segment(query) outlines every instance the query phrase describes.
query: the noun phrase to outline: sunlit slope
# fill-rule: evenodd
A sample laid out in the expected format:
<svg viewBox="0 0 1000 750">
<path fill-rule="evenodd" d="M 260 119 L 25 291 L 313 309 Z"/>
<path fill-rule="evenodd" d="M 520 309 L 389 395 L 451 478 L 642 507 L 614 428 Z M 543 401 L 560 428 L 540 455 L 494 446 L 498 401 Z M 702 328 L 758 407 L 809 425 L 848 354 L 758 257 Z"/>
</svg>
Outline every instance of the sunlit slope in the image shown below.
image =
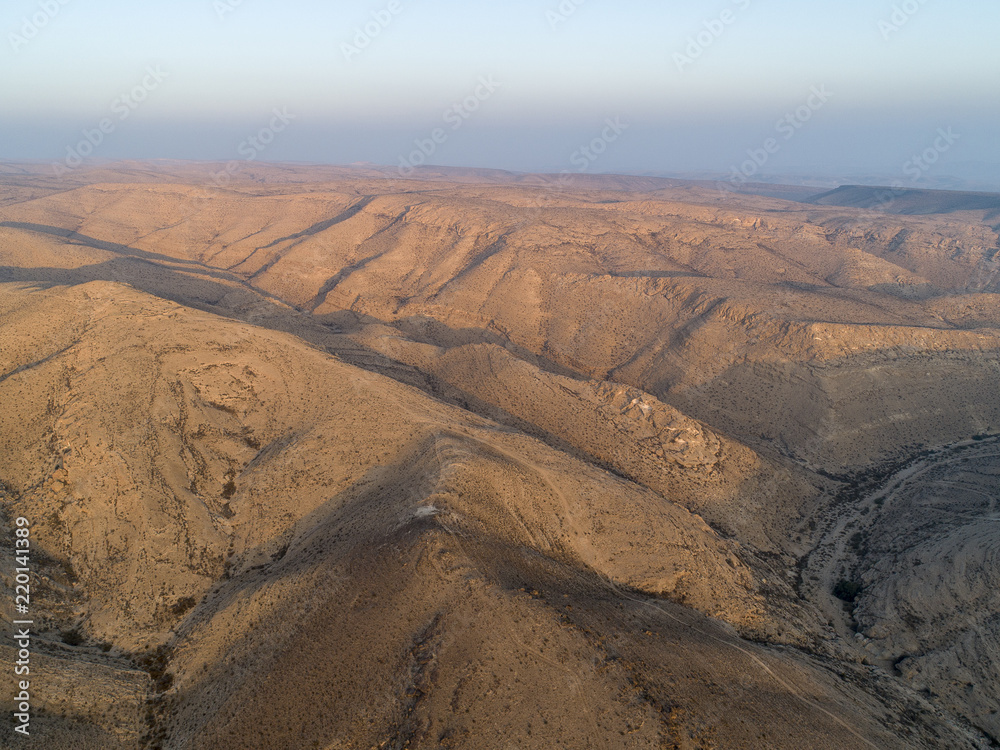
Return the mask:
<svg viewBox="0 0 1000 750">
<path fill-rule="evenodd" d="M 207 165 L 135 165 L 80 171 L 61 183 L 26 172 L 4 177 L 0 214 L 0 477 L 8 514 L 31 514 L 40 551 L 41 667 L 53 689 L 39 704 L 50 747 L 133 747 L 143 734 L 170 747 L 282 747 L 291 728 L 323 746 L 551 747 L 555 741 L 622 747 L 978 747 L 973 726 L 997 733 L 990 668 L 998 635 L 989 613 L 994 572 L 991 436 L 998 432 L 997 231 L 984 210 L 923 211 L 912 216 L 718 193 L 700 184 L 599 176 L 568 185 L 532 176 L 434 173 L 404 182 L 377 170 L 254 166 L 241 184 L 210 186 Z M 860 587 L 852 604 L 833 596 L 842 581 Z"/>
<path fill-rule="evenodd" d="M 335 329 L 386 322 L 404 337 L 446 348 L 475 343 L 497 343 L 522 357 L 567 374 L 623 383 L 643 390 L 761 450 L 780 450 L 802 463 L 839 474 L 904 452 L 915 443 L 943 443 L 1000 425 L 996 383 L 998 335 L 994 318 L 978 301 L 998 285 L 997 232 L 973 212 L 906 217 L 748 196 L 722 196 L 704 187 L 666 187 L 649 193 L 511 184 L 451 184 L 358 177 L 324 183 L 213 187 L 204 184 L 96 184 L 21 202 L 2 210 L 7 249 L 47 239 L 65 243 L 71 265 L 84 246 L 106 255 L 101 264 L 76 270 L 84 278 L 120 279 L 165 296 L 155 268 L 166 266 L 192 283 L 185 302 L 238 309 L 251 288 L 296 307 Z M 23 271 L 24 260 L 14 258 L 7 276 L 74 278 L 51 270 Z M 119 272 L 124 259 L 136 259 L 154 271 Z M 763 432 L 756 417 L 771 414 Z"/>
<path fill-rule="evenodd" d="M 896 687 L 849 686 L 806 657 L 740 641 L 735 630 L 673 602 L 680 602 L 755 634 L 794 632 L 808 622 L 779 619 L 739 545 L 721 538 L 697 517 L 652 491 L 381 376 L 352 368 L 290 336 L 188 309 L 110 282 L 93 282 L 71 287 L 2 286 L 0 458 L 4 467 L 6 513 L 31 517 L 41 583 L 37 651 L 58 655 L 51 685 L 78 685 L 71 699 L 40 689 L 39 708 L 65 717 L 42 725 L 54 744 L 73 734 L 127 747 L 143 731 L 170 747 L 285 747 L 291 732 L 326 745 L 360 747 L 386 740 L 418 746 L 489 746 L 512 738 L 521 748 L 590 742 L 595 746 L 657 748 L 668 742 L 743 747 L 907 746 L 945 737 L 953 747 L 973 746 L 926 704 Z M 134 710 L 97 713 L 89 702 L 102 689 L 99 668 L 133 681 L 119 700 Z M 76 627 L 83 642 L 67 646 L 60 634 Z M 904 727 L 902 715 L 915 707 L 921 718 Z"/>
</svg>

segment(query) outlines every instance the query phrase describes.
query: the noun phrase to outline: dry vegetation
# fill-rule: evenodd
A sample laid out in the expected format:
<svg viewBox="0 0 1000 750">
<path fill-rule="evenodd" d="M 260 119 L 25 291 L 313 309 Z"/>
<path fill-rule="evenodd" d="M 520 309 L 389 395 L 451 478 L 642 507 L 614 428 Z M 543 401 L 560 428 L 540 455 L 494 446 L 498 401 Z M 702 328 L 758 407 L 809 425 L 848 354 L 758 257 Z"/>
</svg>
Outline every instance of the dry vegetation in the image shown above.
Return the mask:
<svg viewBox="0 0 1000 750">
<path fill-rule="evenodd" d="M 891 212 L 871 213 L 860 188 L 800 203 L 665 180 L 590 178 L 556 189 L 540 178 L 459 171 L 404 181 L 377 170 L 253 166 L 228 188 L 207 187 L 209 167 L 163 163 L 80 170 L 62 183 L 35 168 L 7 164 L 0 173 L 0 471 L 3 513 L 34 521 L 39 715 L 28 747 L 49 748 L 985 748 L 999 740 L 997 435 L 1000 431 L 1000 284 L 996 209 L 972 195 L 966 203 L 909 195 Z"/>
</svg>

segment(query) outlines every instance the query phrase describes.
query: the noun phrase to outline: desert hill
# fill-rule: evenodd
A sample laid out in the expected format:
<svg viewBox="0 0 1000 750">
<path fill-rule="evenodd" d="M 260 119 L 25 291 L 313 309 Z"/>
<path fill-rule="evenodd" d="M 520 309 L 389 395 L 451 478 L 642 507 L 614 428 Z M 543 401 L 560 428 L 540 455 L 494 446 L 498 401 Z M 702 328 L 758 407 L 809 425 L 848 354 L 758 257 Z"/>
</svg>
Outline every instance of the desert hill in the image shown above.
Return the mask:
<svg viewBox="0 0 1000 750">
<path fill-rule="evenodd" d="M 995 445 L 1000 420 L 997 231 L 972 209 L 900 215 L 721 192 L 705 183 L 629 178 L 430 173 L 405 180 L 385 169 L 252 164 L 222 186 L 211 178 L 219 164 L 103 164 L 59 181 L 32 165 L 13 165 L 0 176 L 0 471 L 7 515 L 30 515 L 43 557 L 44 659 L 52 683 L 76 685 L 43 704 L 51 743 L 78 735 L 95 747 L 280 747 L 293 730 L 315 747 L 975 747 L 1000 736 L 995 656 Z M 849 606 L 833 595 L 856 583 Z M 932 493 L 913 477 L 935 477 Z"/>
<path fill-rule="evenodd" d="M 893 214 L 943 214 L 961 211 L 987 212 L 990 218 L 1000 217 L 1000 195 L 989 193 L 899 188 L 883 188 L 871 186 L 844 186 L 811 198 L 810 202 L 819 204 L 871 209 Z"/>
</svg>

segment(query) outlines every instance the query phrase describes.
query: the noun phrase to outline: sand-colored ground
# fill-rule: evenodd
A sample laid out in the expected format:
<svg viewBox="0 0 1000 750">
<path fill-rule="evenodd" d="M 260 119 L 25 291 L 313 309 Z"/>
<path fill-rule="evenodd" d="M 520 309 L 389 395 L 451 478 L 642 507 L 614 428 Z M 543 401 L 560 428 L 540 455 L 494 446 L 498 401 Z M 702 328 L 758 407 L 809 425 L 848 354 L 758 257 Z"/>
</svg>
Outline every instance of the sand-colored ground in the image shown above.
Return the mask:
<svg viewBox="0 0 1000 750">
<path fill-rule="evenodd" d="M 633 178 L 590 178 L 568 186 L 541 177 L 442 171 L 403 181 L 379 170 L 255 166 L 226 188 L 208 184 L 208 165 L 108 165 L 58 181 L 27 165 L 9 165 L 0 179 L 0 471 L 5 514 L 31 517 L 37 550 L 38 747 L 216 747 L 723 748 L 984 747 L 997 736 L 995 584 L 997 580 L 994 435 L 1000 432 L 1000 282 L 990 208 L 971 204 L 901 214 L 722 193 L 705 184 Z M 848 578 L 861 586 L 849 608 L 831 595 Z"/>
</svg>

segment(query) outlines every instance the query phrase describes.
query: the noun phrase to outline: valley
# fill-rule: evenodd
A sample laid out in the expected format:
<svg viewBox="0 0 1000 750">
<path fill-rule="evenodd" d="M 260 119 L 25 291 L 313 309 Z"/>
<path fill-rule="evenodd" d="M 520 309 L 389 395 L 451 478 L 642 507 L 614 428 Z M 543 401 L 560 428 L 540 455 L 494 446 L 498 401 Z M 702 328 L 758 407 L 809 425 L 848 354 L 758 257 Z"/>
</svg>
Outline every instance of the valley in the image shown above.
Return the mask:
<svg viewBox="0 0 1000 750">
<path fill-rule="evenodd" d="M 0 168 L 0 502 L 5 519 L 29 517 L 36 545 L 39 712 L 36 736 L 18 746 L 46 748 L 280 748 L 291 731 L 308 747 L 687 748 L 990 748 L 1000 742 L 998 480 L 1000 476 L 1000 214 L 990 195 L 912 191 L 889 205 L 868 187 L 774 197 L 773 186 L 730 194 L 703 182 L 594 175 L 563 182 L 549 176 L 426 167 L 405 180 L 388 168 L 251 164 L 224 188 L 210 183 L 214 164 L 127 161 L 83 168 L 60 180 L 40 165 L 6 164 Z"/>
</svg>

